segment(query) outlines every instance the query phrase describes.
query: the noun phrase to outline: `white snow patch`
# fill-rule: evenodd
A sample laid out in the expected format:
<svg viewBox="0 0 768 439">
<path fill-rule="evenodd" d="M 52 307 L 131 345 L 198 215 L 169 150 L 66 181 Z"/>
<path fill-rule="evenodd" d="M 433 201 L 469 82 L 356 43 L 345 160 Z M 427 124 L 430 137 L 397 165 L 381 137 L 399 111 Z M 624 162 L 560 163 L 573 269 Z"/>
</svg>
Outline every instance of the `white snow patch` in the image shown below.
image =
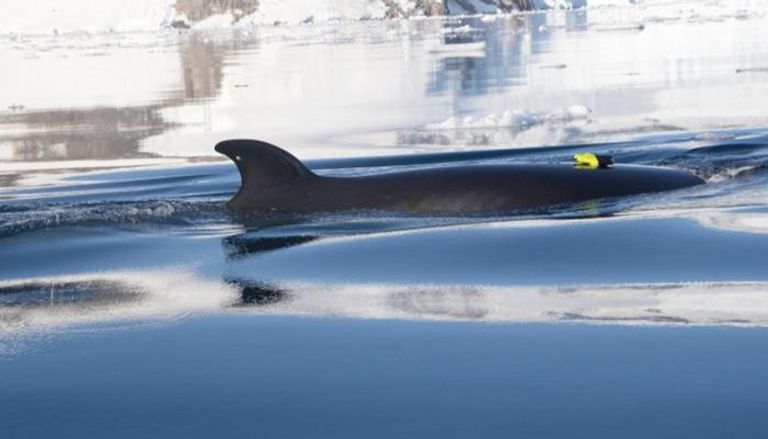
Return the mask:
<svg viewBox="0 0 768 439">
<path fill-rule="evenodd" d="M 587 119 L 591 113 L 590 109 L 582 105 L 575 105 L 568 108 L 547 112 L 516 110 L 507 110 L 502 113 L 493 113 L 482 116 L 469 116 L 459 117 L 453 116 L 441 122 L 427 124 L 424 128 L 428 130 L 452 130 L 469 129 L 515 127 L 525 127 L 550 122 L 564 122 Z"/>
<path fill-rule="evenodd" d="M 46 33 L 80 31 L 102 32 L 107 31 L 123 31 L 156 30 L 168 23 L 175 16 L 174 0 L 102 0 L 98 1 L 86 0 L 1 0 L 0 5 L 0 33 Z"/>
<path fill-rule="evenodd" d="M 231 12 L 213 15 L 203 20 L 193 24 L 192 27 L 195 29 L 217 29 L 228 28 L 235 22 L 235 18 Z"/>
<path fill-rule="evenodd" d="M 184 21 L 184 16 L 175 10 L 175 0 L 33 0 L 1 0 L 0 5 L 0 34 L 46 33 L 83 31 L 96 32 L 151 31 L 167 26 L 174 21 Z M 257 11 L 239 20 L 238 24 L 254 24 L 296 23 L 341 20 L 384 19 L 390 5 L 394 4 L 408 15 L 424 15 L 414 0 L 261 0 Z M 634 3 L 630 0 L 534 0 L 535 9 L 567 9 L 588 6 L 626 6 Z M 505 8 L 479 0 L 465 0 L 472 8 L 465 8 L 453 0 L 449 0 L 448 5 L 449 13 L 461 15 L 469 13 L 495 14 L 505 12 Z M 234 10 L 205 19 L 193 26 L 196 28 L 219 28 L 232 26 L 234 22 Z"/>
<path fill-rule="evenodd" d="M 382 0 L 296 0 L 288 2 L 283 0 L 264 0 L 259 4 L 259 8 L 255 13 L 243 18 L 242 23 L 263 24 L 286 23 L 292 24 L 320 21 L 373 19 L 384 19 L 387 9 Z"/>
<path fill-rule="evenodd" d="M 187 22 L 186 17 L 175 10 L 175 0 L 34 0 L 1 0 L 0 5 L 0 34 L 37 34 L 41 33 L 154 31 L 168 26 L 174 21 Z M 413 0 L 261 0 L 257 11 L 236 21 L 237 9 L 210 17 L 192 26 L 202 29 L 283 23 L 290 24 L 345 20 L 383 19 L 393 4 L 408 16 L 419 16 L 425 14 Z M 695 21 L 720 20 L 729 18 L 744 19 L 764 13 L 766 0 L 741 0 L 730 2 L 707 2 L 682 0 L 533 0 L 533 8 L 539 10 L 589 8 L 601 13 L 613 14 L 621 10 L 630 10 L 641 15 L 645 22 L 662 22 L 682 20 Z M 500 6 L 502 2 L 488 2 L 484 0 L 464 0 L 461 4 L 455 0 L 449 0 L 447 4 L 449 15 L 462 15 L 473 13 L 493 15 L 510 11 L 508 6 Z"/>
</svg>

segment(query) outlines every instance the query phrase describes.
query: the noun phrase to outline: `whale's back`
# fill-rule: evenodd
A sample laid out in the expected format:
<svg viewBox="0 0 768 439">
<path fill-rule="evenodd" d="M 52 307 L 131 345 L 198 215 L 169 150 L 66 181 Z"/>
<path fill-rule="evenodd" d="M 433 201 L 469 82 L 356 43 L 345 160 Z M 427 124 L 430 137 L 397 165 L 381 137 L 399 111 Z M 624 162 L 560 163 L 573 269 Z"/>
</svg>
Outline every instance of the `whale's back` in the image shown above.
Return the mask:
<svg viewBox="0 0 768 439">
<path fill-rule="evenodd" d="M 236 163 L 241 175 L 241 188 L 227 205 L 234 210 L 255 213 L 281 212 L 286 213 L 303 213 L 360 210 L 379 210 L 431 214 L 495 214 L 553 205 L 679 189 L 704 183 L 701 179 L 689 173 L 662 167 L 619 165 L 607 167 L 582 167 L 569 164 L 522 164 L 454 166 L 396 172 L 357 177 L 322 177 L 313 173 L 298 159 L 274 145 L 254 140 L 231 140 L 216 144 L 216 150 L 226 155 Z"/>
</svg>

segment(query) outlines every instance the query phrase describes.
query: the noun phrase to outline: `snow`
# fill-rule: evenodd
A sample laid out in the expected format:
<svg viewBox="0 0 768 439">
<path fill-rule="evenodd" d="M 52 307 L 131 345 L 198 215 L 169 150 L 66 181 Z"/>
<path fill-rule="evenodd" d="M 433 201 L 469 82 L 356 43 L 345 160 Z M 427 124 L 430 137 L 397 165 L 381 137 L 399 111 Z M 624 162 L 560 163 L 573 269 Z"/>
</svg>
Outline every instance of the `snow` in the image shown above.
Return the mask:
<svg viewBox="0 0 768 439">
<path fill-rule="evenodd" d="M 22 39 L 14 44 L 0 46 L 0 50 L 3 54 L 3 67 L 0 71 L 0 82 L 3 86 L 3 94 L 0 100 L 0 110 L 20 106 L 27 111 L 48 109 L 111 107 L 125 107 L 145 104 L 148 96 L 154 96 L 158 90 L 174 89 L 182 73 L 177 56 L 169 56 L 169 52 L 161 46 L 167 42 L 151 38 L 128 37 L 117 40 L 110 38 L 95 38 L 84 35 L 70 35 L 65 37 L 37 38 Z M 138 70 L 125 67 L 129 65 L 145 65 L 145 69 Z"/>
<path fill-rule="evenodd" d="M 43 33 L 85 31 L 93 32 L 120 31 L 155 30 L 168 23 L 175 14 L 174 0 L 102 0 L 98 1 L 86 0 L 1 0 L 0 5 L 0 33 Z"/>
<path fill-rule="evenodd" d="M 0 34 L 41 34 L 80 32 L 117 32 L 154 31 L 169 27 L 173 22 L 190 24 L 195 28 L 204 29 L 283 24 L 293 24 L 349 20 L 384 19 L 391 15 L 419 16 L 425 14 L 413 0 L 261 0 L 256 11 L 243 17 L 236 10 L 226 11 L 191 24 L 187 17 L 176 10 L 175 0 L 34 0 L 1 0 L 0 5 Z M 766 0 L 737 0 L 726 2 L 705 2 L 689 0 L 533 0 L 534 7 L 540 10 L 590 7 L 598 13 L 622 15 L 621 9 L 639 15 L 639 20 L 650 23 L 682 20 L 694 21 L 717 20 L 730 17 L 740 19 L 765 11 Z M 453 15 L 506 13 L 510 10 L 499 1 L 476 0 L 448 0 L 448 12 Z"/>
<path fill-rule="evenodd" d="M 482 116 L 468 116 L 460 117 L 452 116 L 441 122 L 427 124 L 424 128 L 428 130 L 449 130 L 516 127 L 527 127 L 544 123 L 566 122 L 587 119 L 591 113 L 590 109 L 582 105 L 575 105 L 568 108 L 548 112 L 526 111 L 513 109 L 507 110 L 502 113 L 492 113 Z"/>
<path fill-rule="evenodd" d="M 205 19 L 194 24 L 194 29 L 218 29 L 230 27 L 235 21 L 235 18 L 232 13 L 226 12 L 228 13 L 217 14 L 209 17 Z M 182 17 L 185 19 L 186 23 L 186 17 Z"/>
<path fill-rule="evenodd" d="M 386 8 L 383 2 L 379 0 L 296 0 L 289 2 L 282 0 L 264 0 L 260 3 L 258 11 L 245 18 L 244 21 L 259 24 L 271 24 L 276 22 L 287 23 L 294 23 L 348 19 L 380 19 L 385 17 Z"/>
<path fill-rule="evenodd" d="M 42 33 L 151 31 L 168 27 L 173 21 L 184 21 L 185 17 L 175 10 L 175 0 L 34 0 L 1 0 L 0 5 L 0 34 L 31 34 Z M 262 0 L 257 11 L 236 21 L 232 11 L 206 18 L 192 26 L 198 28 L 227 28 L 237 21 L 238 25 L 259 25 L 281 23 L 295 24 L 300 23 L 342 20 L 383 19 L 392 6 L 396 6 L 408 16 L 422 15 L 424 11 L 418 9 L 415 0 Z M 467 10 L 452 0 L 449 4 L 450 13 L 455 14 L 505 12 L 503 8 L 478 0 L 464 0 L 475 10 Z M 588 0 L 535 0 L 535 6 L 540 9 L 583 7 Z M 631 0 L 589 0 L 589 5 L 629 5 Z"/>
</svg>

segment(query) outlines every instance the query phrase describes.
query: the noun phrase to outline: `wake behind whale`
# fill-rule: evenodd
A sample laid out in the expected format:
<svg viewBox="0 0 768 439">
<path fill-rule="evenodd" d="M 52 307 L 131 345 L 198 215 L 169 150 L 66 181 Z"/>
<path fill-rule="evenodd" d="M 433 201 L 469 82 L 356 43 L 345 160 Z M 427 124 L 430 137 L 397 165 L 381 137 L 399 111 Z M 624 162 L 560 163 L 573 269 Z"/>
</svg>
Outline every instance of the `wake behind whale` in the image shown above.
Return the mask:
<svg viewBox="0 0 768 439">
<path fill-rule="evenodd" d="M 688 173 L 663 167 L 623 165 L 609 166 L 575 166 L 571 164 L 512 164 L 451 166 L 422 170 L 413 170 L 355 177 L 320 176 L 312 172 L 299 160 L 284 150 L 265 142 L 255 140 L 238 139 L 219 142 L 214 148 L 234 161 L 241 175 L 241 188 L 226 206 L 238 212 L 258 214 L 282 213 L 287 214 L 304 214 L 318 212 L 338 212 L 360 210 L 376 210 L 406 213 L 442 215 L 471 214 L 495 215 L 527 209 L 653 192 L 667 191 L 703 184 L 703 179 Z"/>
</svg>

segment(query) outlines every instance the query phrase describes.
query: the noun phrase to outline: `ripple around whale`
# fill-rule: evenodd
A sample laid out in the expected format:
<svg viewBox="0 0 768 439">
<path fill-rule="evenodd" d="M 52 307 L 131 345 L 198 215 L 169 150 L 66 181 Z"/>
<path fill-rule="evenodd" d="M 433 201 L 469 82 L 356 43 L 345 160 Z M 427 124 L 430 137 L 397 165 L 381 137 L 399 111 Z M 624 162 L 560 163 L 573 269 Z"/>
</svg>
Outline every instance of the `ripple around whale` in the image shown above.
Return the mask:
<svg viewBox="0 0 768 439">
<path fill-rule="evenodd" d="M 61 226 L 96 225 L 145 224 L 150 227 L 177 222 L 192 224 L 242 222 L 248 227 L 268 226 L 276 221 L 250 218 L 234 218 L 221 207 L 236 190 L 240 180 L 228 164 L 206 164 L 172 168 L 156 168 L 103 172 L 79 175 L 64 179 L 61 185 L 3 190 L 4 201 L 0 205 L 0 236 L 8 236 Z M 683 205 L 692 210 L 702 205 L 708 208 L 751 205 L 765 195 L 768 157 L 768 143 L 762 130 L 728 132 L 725 141 L 712 140 L 722 135 L 714 133 L 700 141 L 696 133 L 642 138 L 631 142 L 596 144 L 589 145 L 589 149 L 611 153 L 620 163 L 671 166 L 689 170 L 709 180 L 706 189 L 687 190 L 652 197 L 628 198 L 612 203 L 604 202 L 590 207 L 578 204 L 531 212 L 517 212 L 518 217 L 606 215 L 628 210 L 663 209 Z M 412 169 L 430 169 L 451 164 L 503 164 L 524 161 L 543 163 L 562 160 L 574 151 L 585 150 L 580 145 L 512 150 L 477 151 L 328 160 L 311 160 L 306 163 L 313 171 L 327 175 L 356 176 Z M 397 220 L 405 229 L 438 222 L 474 222 L 479 220 L 466 217 L 462 219 L 411 218 L 406 214 Z M 358 222 L 383 215 L 364 212 L 350 213 L 348 221 Z M 306 216 L 298 220 L 309 224 L 315 222 L 315 217 Z M 732 151 L 750 152 L 746 159 Z M 748 147 L 734 141 L 743 138 Z"/>
</svg>

